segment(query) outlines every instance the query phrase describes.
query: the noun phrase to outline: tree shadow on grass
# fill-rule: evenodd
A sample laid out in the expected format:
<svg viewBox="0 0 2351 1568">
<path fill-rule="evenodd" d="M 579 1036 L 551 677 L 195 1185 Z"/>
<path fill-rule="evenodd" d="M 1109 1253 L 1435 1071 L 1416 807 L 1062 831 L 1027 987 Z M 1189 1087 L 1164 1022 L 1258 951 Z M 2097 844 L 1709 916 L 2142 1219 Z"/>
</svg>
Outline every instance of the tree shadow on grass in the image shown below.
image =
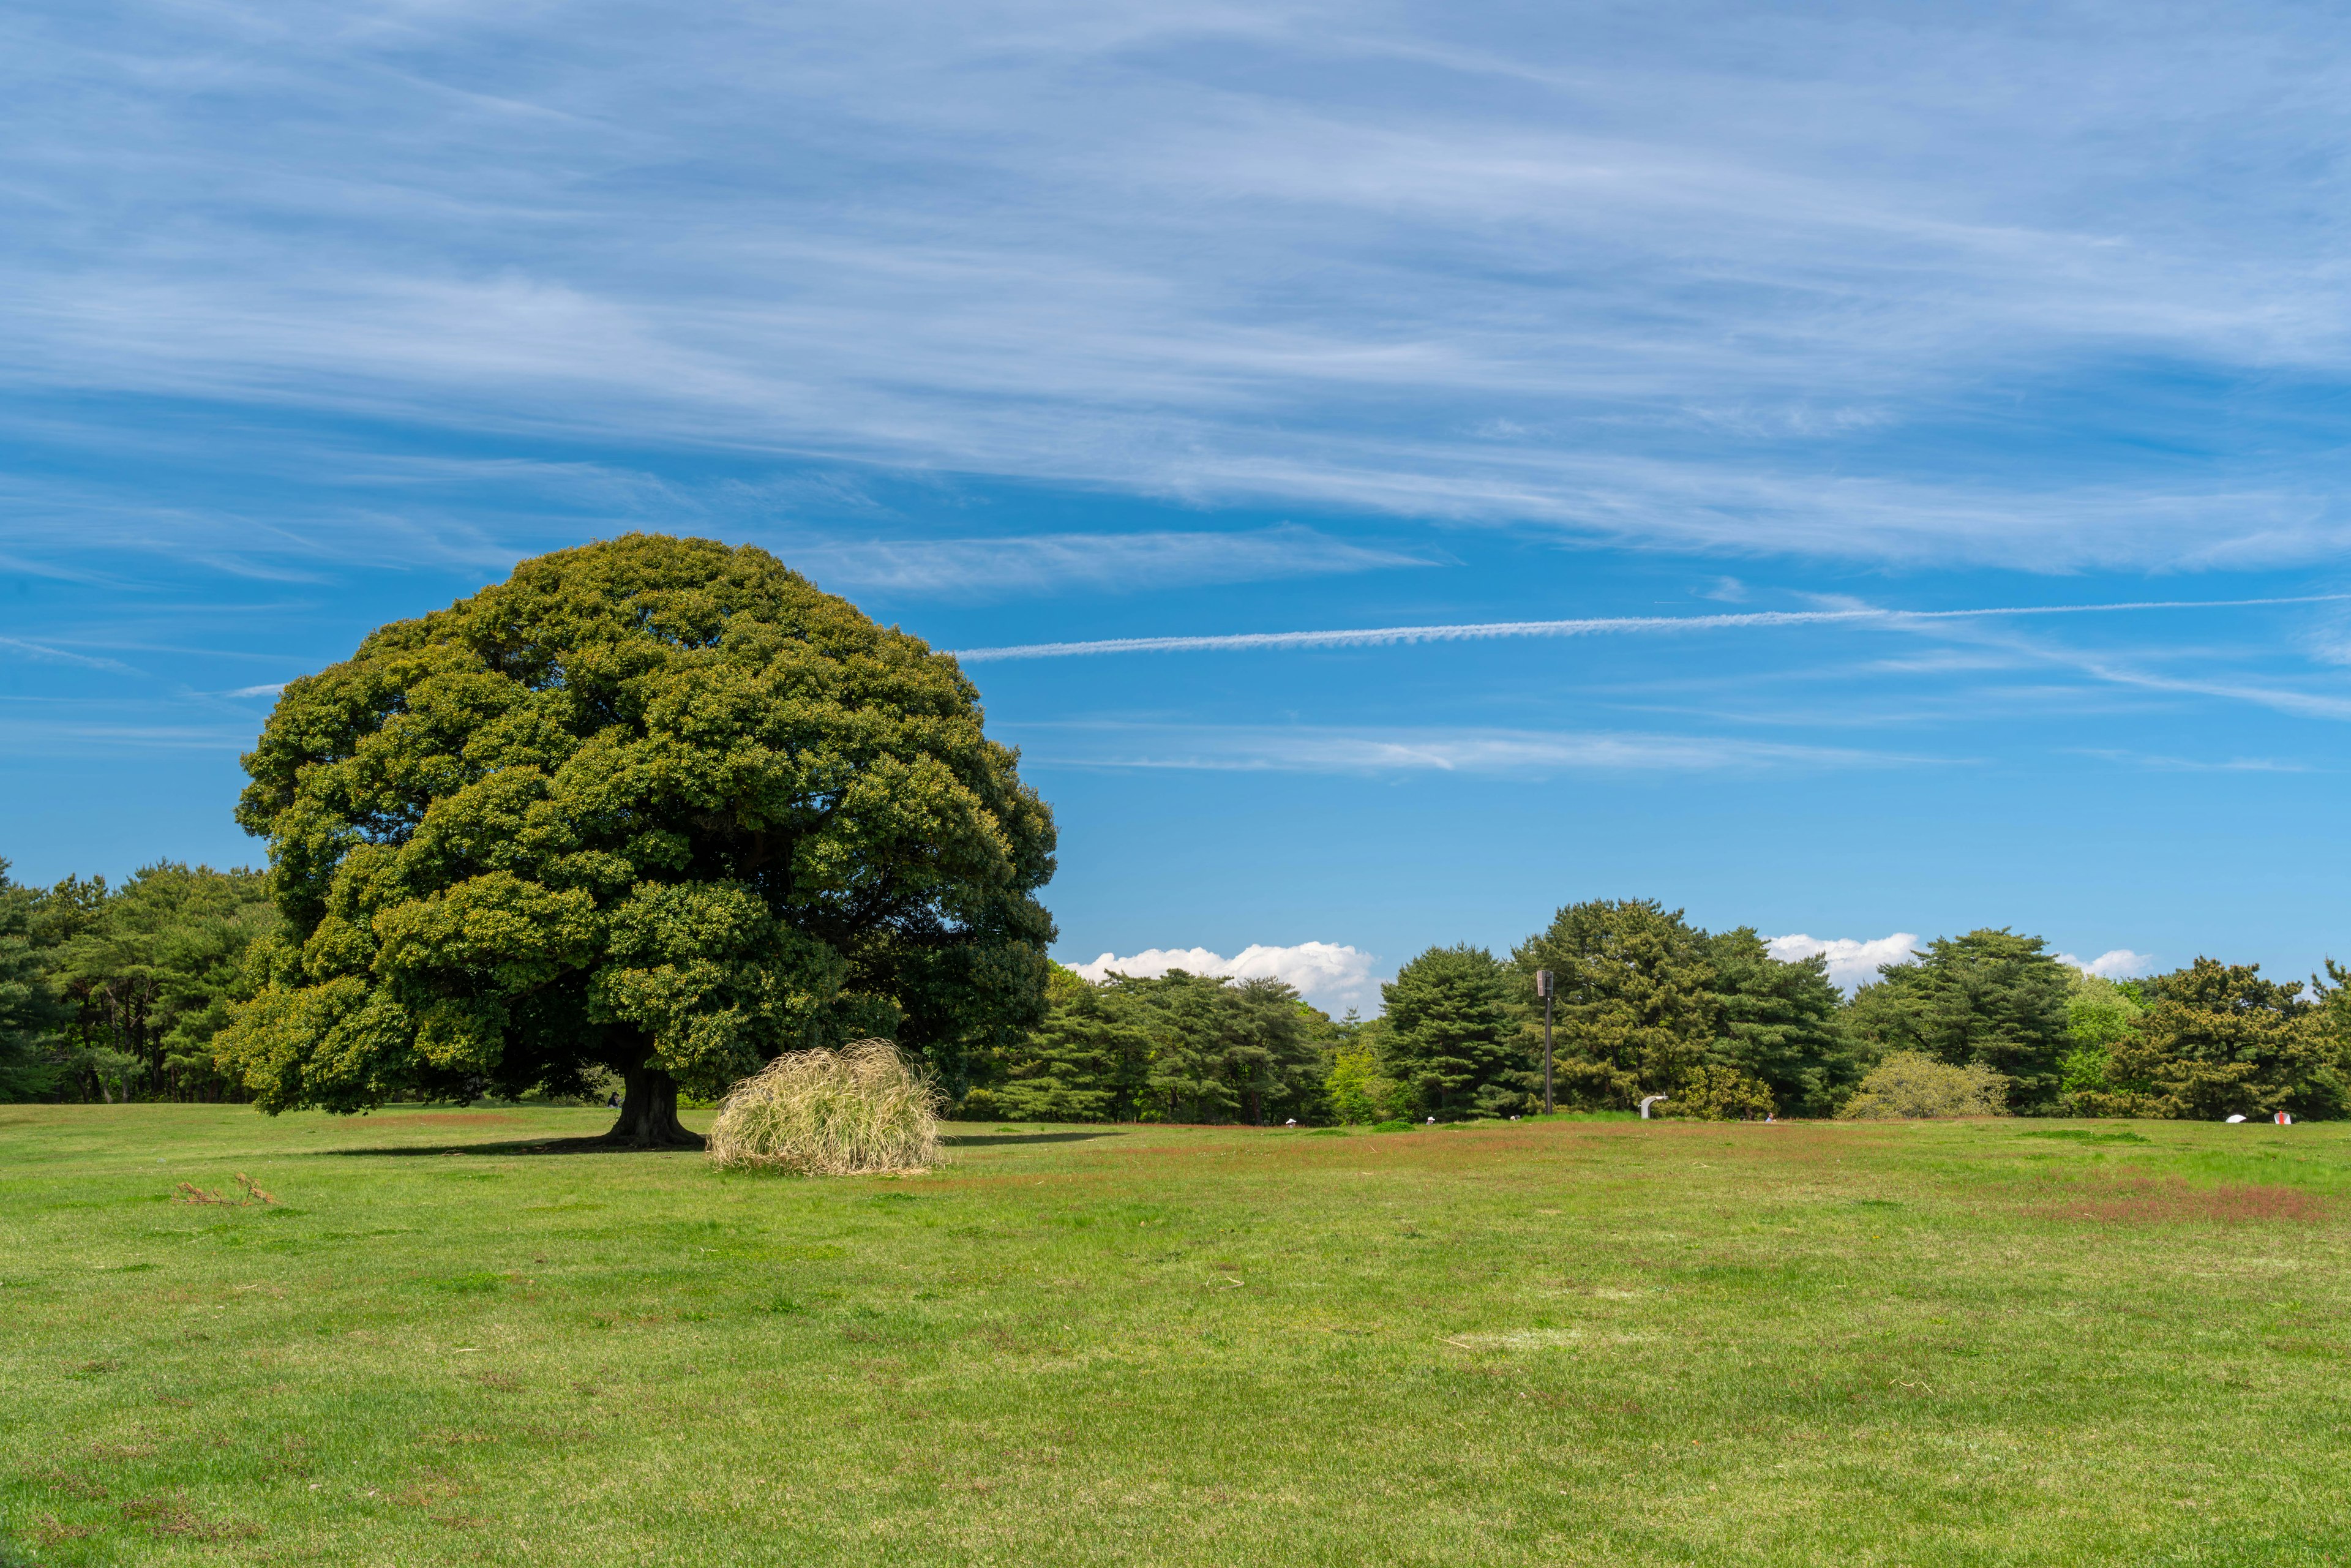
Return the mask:
<svg viewBox="0 0 2351 1568">
<path fill-rule="evenodd" d="M 960 1146 L 1065 1143 L 1125 1135 L 1123 1131 L 1107 1130 L 1098 1131 L 998 1134 L 943 1134 L 939 1140 L 943 1145 Z"/>
<path fill-rule="evenodd" d="M 702 1149 L 687 1147 L 639 1149 L 626 1144 L 610 1142 L 600 1136 L 476 1143 L 347 1147 L 313 1151 L 318 1156 L 358 1156 L 379 1157 L 467 1155 L 497 1157 L 606 1154 L 701 1154 Z"/>
</svg>

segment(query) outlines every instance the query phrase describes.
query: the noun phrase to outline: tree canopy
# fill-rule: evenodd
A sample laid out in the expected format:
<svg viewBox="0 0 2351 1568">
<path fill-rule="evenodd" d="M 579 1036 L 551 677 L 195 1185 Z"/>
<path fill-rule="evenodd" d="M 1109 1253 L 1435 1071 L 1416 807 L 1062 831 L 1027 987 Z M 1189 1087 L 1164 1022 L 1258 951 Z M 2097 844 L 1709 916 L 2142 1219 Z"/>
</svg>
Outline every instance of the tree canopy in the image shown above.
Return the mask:
<svg viewBox="0 0 2351 1568">
<path fill-rule="evenodd" d="M 1766 1087 L 1775 1109 L 1789 1115 L 1827 1116 L 1859 1077 L 1861 1070 L 1842 1017 L 1845 998 L 1827 977 L 1825 959 L 1819 956 L 1791 961 L 1774 958 L 1754 927 L 1743 926 L 1705 937 L 1704 946 L 1719 1006 L 1715 1043 L 1709 1054 L 1719 1068 L 1727 1067 Z M 1718 1096 L 1732 1092 L 1724 1084 L 1710 1089 Z"/>
<path fill-rule="evenodd" d="M 2008 1109 L 2021 1113 L 2054 1110 L 2064 1083 L 2063 1061 L 2072 1042 L 2067 1009 L 2073 972 L 2049 954 L 2044 939 L 2019 936 L 2003 927 L 1934 940 L 1907 962 L 1881 966 L 1879 980 L 1856 991 L 1848 1019 L 1855 1036 L 1879 1052 L 1916 1051 L 1954 1066 L 1982 1065 L 2008 1080 Z"/>
<path fill-rule="evenodd" d="M 1530 1108 L 1526 1082 L 1527 1052 L 1509 975 L 1488 949 L 1463 945 L 1431 948 L 1401 967 L 1395 980 L 1382 987 L 1387 1025 L 1380 1039 L 1385 1073 L 1410 1094 L 1413 1111 L 1447 1120 L 1463 1113 L 1506 1114 Z"/>
<path fill-rule="evenodd" d="M 8 862 L 0 859 L 0 1099 L 30 1099 L 47 1091 L 55 1075 L 44 1047 L 49 1033 L 64 1019 L 64 1010 L 47 982 L 34 936 L 35 894 L 10 880 Z"/>
<path fill-rule="evenodd" d="M 2148 983 L 2156 999 L 2109 1047 L 2102 1088 L 2075 1096 L 2081 1109 L 2094 1114 L 2218 1119 L 2235 1113 L 2260 1117 L 2283 1110 L 2302 1116 L 2341 1116 L 2346 1110 L 2346 1088 L 2340 1046 L 2299 982 L 2273 982 L 2260 977 L 2257 966 L 2226 965 L 2200 956 L 2191 966 Z"/>
<path fill-rule="evenodd" d="M 574 1090 L 599 1065 L 623 1074 L 629 1097 L 616 1134 L 643 1144 L 688 1140 L 674 1114 L 677 1086 L 711 1093 L 786 1049 L 883 1033 L 928 1055 L 953 1082 L 972 1051 L 1024 1030 L 1041 1016 L 1052 923 L 1036 895 L 1053 871 L 1050 812 L 1018 776 L 1016 754 L 985 737 L 977 692 L 952 659 L 820 591 L 762 549 L 632 534 L 523 562 L 507 580 L 432 614 L 380 628 L 348 660 L 287 685 L 253 753 L 237 820 L 268 841 L 282 930 L 254 946 L 255 994 L 222 1037 L 222 1054 L 265 1110 L 308 1104 L 351 1112 L 397 1096 Z"/>
<path fill-rule="evenodd" d="M 1650 900 L 1593 900 L 1562 907 L 1549 926 L 1514 949 L 1513 964 L 1527 977 L 1546 967 L 1554 973 L 1557 1032 L 1566 1043 L 1556 1073 L 1562 1099 L 1622 1107 L 1646 1094 L 1670 1094 L 1707 1057 L 1715 1036 L 1716 998 L 1702 936 L 1680 915 Z"/>
</svg>

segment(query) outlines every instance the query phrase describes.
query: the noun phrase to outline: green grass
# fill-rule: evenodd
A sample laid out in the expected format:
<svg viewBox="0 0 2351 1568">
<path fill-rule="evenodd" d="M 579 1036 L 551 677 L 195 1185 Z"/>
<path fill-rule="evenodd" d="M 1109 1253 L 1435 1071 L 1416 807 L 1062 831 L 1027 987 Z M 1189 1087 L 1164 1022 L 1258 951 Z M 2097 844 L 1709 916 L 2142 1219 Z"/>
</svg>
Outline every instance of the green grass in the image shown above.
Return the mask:
<svg viewBox="0 0 2351 1568">
<path fill-rule="evenodd" d="M 389 1112 L 356 1121 L 161 1107 L 0 1107 L 0 1505 L 16 1553 L 40 1564 L 228 1563 L 609 1564 L 1510 1563 L 2320 1563 L 2351 1559 L 2350 1127 L 2031 1124 L 1707 1125 L 1593 1120 L 1388 1132 L 964 1128 L 948 1170 L 901 1181 L 717 1175 L 695 1155 L 530 1152 L 603 1125 L 601 1111 Z M 229 1192 L 243 1171 L 280 1204 L 193 1207 L 169 1201 L 178 1182 Z"/>
</svg>

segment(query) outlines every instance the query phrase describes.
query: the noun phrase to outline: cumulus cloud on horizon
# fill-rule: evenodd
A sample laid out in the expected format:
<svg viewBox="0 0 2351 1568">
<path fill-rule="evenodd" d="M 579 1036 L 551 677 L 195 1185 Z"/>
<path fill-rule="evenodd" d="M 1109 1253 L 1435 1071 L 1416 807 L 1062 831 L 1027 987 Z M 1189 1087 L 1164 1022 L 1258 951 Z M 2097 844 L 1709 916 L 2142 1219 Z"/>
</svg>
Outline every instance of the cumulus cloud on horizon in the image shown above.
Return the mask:
<svg viewBox="0 0 2351 1568">
<path fill-rule="evenodd" d="M 1377 957 L 1348 945 L 1311 941 L 1289 946 L 1251 945 L 1229 959 L 1204 947 L 1183 949 L 1151 948 L 1123 957 L 1108 951 L 1088 963 L 1067 966 L 1096 983 L 1114 973 L 1141 977 L 1161 976 L 1174 969 L 1240 979 L 1277 977 L 1295 987 L 1309 1003 L 1337 1015 L 1352 1008 L 1368 1016 L 1380 1009 L 1378 983 L 1373 971 Z"/>
<path fill-rule="evenodd" d="M 1876 939 L 1819 939 L 1801 933 L 1766 938 L 1767 949 L 1773 957 L 1788 963 L 1818 955 L 1826 956 L 1828 978 L 1848 993 L 1876 978 L 1880 965 L 1907 962 L 1921 939 L 1916 933 L 1897 932 Z M 2100 977 L 2116 978 L 2147 974 L 2154 968 L 2154 956 L 2116 947 L 2086 960 L 2068 952 L 2054 955 L 2058 962 Z"/>
<path fill-rule="evenodd" d="M 2126 948 L 2115 948 L 2103 953 L 2092 959 L 2085 960 L 2070 953 L 2056 954 L 2057 961 L 2092 975 L 2107 978 L 2119 978 L 2148 974 L 2154 967 L 2154 956 Z"/>
<path fill-rule="evenodd" d="M 1772 957 L 1790 963 L 1818 955 L 1826 956 L 1828 978 L 1847 993 L 1876 978 L 1880 965 L 1907 961 L 1920 938 L 1914 933 L 1897 932 L 1883 937 L 1865 940 L 1849 938 L 1818 939 L 1801 933 L 1766 938 L 1767 949 Z"/>
</svg>

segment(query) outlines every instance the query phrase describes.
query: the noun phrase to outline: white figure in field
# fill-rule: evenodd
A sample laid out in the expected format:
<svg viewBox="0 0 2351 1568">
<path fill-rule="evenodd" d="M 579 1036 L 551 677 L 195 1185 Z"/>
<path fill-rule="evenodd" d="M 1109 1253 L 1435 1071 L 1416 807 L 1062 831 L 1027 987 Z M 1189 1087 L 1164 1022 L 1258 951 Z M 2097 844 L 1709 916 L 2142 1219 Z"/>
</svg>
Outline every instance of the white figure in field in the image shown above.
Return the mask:
<svg viewBox="0 0 2351 1568">
<path fill-rule="evenodd" d="M 2275 1113 L 2274 1119 L 2275 1124 L 2283 1125 L 2292 1125 L 2293 1118 L 2289 1112 L 2282 1110 Z"/>
<path fill-rule="evenodd" d="M 2241 1114 L 2232 1114 L 2224 1119 L 2230 1124 L 2245 1123 L 2246 1117 Z"/>
<path fill-rule="evenodd" d="M 1426 1124 L 1435 1124 L 1436 1120 L 1433 1115 L 1426 1118 Z"/>
<path fill-rule="evenodd" d="M 1299 1123 L 1293 1118 L 1286 1121 L 1285 1126 L 1291 1127 L 1295 1127 Z"/>
<path fill-rule="evenodd" d="M 1656 1103 L 1668 1102 L 1668 1097 L 1662 1094 L 1656 1094 L 1641 1099 L 1639 1106 L 1641 1119 L 1651 1119 L 1651 1107 Z"/>
</svg>

